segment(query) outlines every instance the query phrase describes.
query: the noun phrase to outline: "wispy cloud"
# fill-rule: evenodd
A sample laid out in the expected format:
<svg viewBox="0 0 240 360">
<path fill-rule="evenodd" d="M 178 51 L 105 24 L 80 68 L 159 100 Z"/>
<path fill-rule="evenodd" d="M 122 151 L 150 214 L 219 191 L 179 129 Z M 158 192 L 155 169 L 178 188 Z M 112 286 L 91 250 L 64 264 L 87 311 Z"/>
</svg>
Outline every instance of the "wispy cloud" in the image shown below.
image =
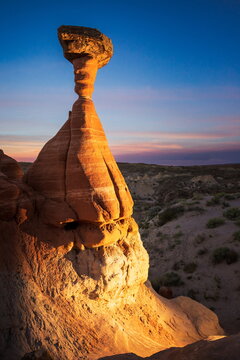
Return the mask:
<svg viewBox="0 0 240 360">
<path fill-rule="evenodd" d="M 149 87 L 132 89 L 128 88 L 96 88 L 96 109 L 100 108 L 101 118 L 107 131 L 110 145 L 113 152 L 117 157 L 128 156 L 141 160 L 145 156 L 152 157 L 155 162 L 170 154 L 188 154 L 226 151 L 224 152 L 238 151 L 240 140 L 240 87 L 224 86 L 220 87 L 207 87 L 197 88 L 191 87 L 153 88 Z M 67 117 L 67 111 L 76 97 L 71 89 L 66 93 L 64 88 L 57 88 L 51 87 L 45 93 L 42 88 L 31 91 L 20 92 L 16 90 L 7 94 L 2 91 L 2 99 L 0 105 L 3 110 L 1 129 L 4 135 L 0 135 L 0 145 L 6 153 L 20 160 L 33 160 L 47 140 L 51 138 Z M 46 135 L 38 136 L 39 132 Z M 207 103 L 211 104 L 210 111 Z M 234 111 L 231 104 L 234 103 Z"/>
<path fill-rule="evenodd" d="M 148 87 L 136 88 L 103 88 L 99 87 L 95 95 L 94 95 L 99 102 L 108 100 L 110 104 L 114 104 L 116 102 L 123 101 L 126 103 L 131 103 L 136 102 L 140 104 L 145 103 L 151 100 L 159 102 L 165 101 L 169 101 L 173 102 L 177 101 L 216 100 L 216 99 L 223 100 L 240 100 L 240 87 L 236 86 L 219 86 L 197 87 L 190 86 L 166 87 L 162 87 L 155 88 L 147 86 Z"/>
<path fill-rule="evenodd" d="M 44 144 L 48 140 L 46 136 L 37 136 L 31 135 L 33 136 L 17 135 L 0 135 L 0 146 L 6 154 L 14 158 L 19 161 L 33 161 L 37 156 Z"/>
<path fill-rule="evenodd" d="M 110 136 L 114 138 L 115 136 L 118 137 L 122 136 L 126 138 L 143 138 L 147 139 L 172 140 L 207 140 L 222 139 L 228 137 L 233 137 L 240 136 L 240 125 L 234 127 L 230 129 L 224 127 L 221 131 L 214 131 L 210 133 L 209 132 L 201 133 L 167 132 L 160 132 L 158 131 L 154 132 L 132 131 L 111 131 Z"/>
<path fill-rule="evenodd" d="M 191 153 L 200 152 L 223 151 L 236 150 L 240 149 L 240 142 L 224 142 L 212 144 L 195 144 L 193 143 L 185 145 L 173 144 L 169 143 L 164 145 L 156 143 L 138 142 L 139 143 L 131 144 L 133 143 L 127 144 L 116 145 L 112 144 L 111 149 L 114 155 L 131 154 L 155 153 L 164 154 L 187 152 Z"/>
<path fill-rule="evenodd" d="M 123 161 L 147 162 L 154 163 L 162 163 L 171 162 L 174 160 L 186 163 L 188 161 L 202 161 L 202 163 L 239 162 L 240 156 L 240 143 L 239 141 L 227 140 L 219 142 L 210 142 L 206 143 L 201 141 L 196 141 L 202 139 L 202 134 L 187 134 L 191 135 L 190 139 L 183 134 L 180 134 L 184 140 L 188 141 L 184 143 L 174 142 L 170 141 L 175 139 L 176 134 L 172 134 L 172 138 L 165 133 L 164 134 L 168 140 L 163 143 L 157 141 L 137 141 L 128 143 L 124 142 L 118 143 L 112 143 L 110 146 L 111 150 L 118 160 Z M 1 134 L 0 139 L 1 146 L 6 153 L 19 161 L 32 161 L 36 158 L 44 143 L 48 140 L 46 136 L 26 136 L 16 135 L 12 136 L 8 135 L 2 136 Z M 212 140 L 211 135 L 208 139 Z M 218 157 L 220 153 L 222 157 Z M 239 154 L 237 159 L 236 154 Z"/>
</svg>

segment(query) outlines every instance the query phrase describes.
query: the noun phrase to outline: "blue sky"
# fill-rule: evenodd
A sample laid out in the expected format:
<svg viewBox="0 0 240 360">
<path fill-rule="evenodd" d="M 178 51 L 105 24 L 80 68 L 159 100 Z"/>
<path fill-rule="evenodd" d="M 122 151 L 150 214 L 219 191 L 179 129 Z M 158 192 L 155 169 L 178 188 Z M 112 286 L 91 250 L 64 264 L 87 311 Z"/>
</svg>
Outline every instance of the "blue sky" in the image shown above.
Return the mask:
<svg viewBox="0 0 240 360">
<path fill-rule="evenodd" d="M 95 86 L 94 101 L 108 138 L 110 146 L 117 160 L 128 161 L 183 165 L 239 162 L 240 154 L 240 1 L 227 0 L 137 1 L 70 1 L 14 1 L 2 2 L 0 18 L 2 27 L 0 69 L 0 144 L 5 152 L 19 160 L 33 160 L 45 142 L 54 135 L 65 120 L 74 100 L 72 65 L 63 57 L 57 37 L 57 29 L 61 24 L 87 26 L 97 28 L 112 39 L 114 47 L 114 56 L 106 67 L 99 70 Z"/>
</svg>

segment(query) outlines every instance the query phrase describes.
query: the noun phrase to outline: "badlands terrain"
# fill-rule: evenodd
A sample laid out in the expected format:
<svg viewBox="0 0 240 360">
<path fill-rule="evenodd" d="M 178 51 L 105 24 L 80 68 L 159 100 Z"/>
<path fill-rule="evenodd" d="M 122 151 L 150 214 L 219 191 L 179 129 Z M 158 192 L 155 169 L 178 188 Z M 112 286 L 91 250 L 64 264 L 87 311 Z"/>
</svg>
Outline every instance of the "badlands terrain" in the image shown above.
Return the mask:
<svg viewBox="0 0 240 360">
<path fill-rule="evenodd" d="M 217 360 L 239 360 L 240 348 L 239 335 L 225 336 L 239 332 L 238 300 L 239 296 L 239 187 L 239 166 L 221 166 L 182 168 L 137 164 L 119 164 L 120 171 L 111 152 L 102 126 L 91 98 L 98 69 L 107 64 L 113 53 L 112 41 L 96 29 L 64 25 L 58 28 L 58 37 L 65 57 L 73 65 L 75 88 L 78 98 L 74 103 L 66 121 L 54 137 L 45 144 L 32 165 L 22 164 L 22 170 L 16 161 L 0 150 L 0 287 L 0 360 L 85 360 L 143 358 L 169 360 Z M 219 315 L 220 323 L 212 309 Z"/>
<path fill-rule="evenodd" d="M 117 163 L 126 181 L 134 201 L 134 217 L 139 226 L 142 240 L 150 258 L 149 280 L 156 291 L 164 287 L 170 288 L 173 297 L 181 295 L 187 296 L 205 305 L 216 313 L 224 330 L 230 335 L 240 331 L 240 310 L 239 306 L 240 288 L 240 164 L 178 167 L 143 164 Z M 32 163 L 19 163 L 25 172 Z"/>
</svg>

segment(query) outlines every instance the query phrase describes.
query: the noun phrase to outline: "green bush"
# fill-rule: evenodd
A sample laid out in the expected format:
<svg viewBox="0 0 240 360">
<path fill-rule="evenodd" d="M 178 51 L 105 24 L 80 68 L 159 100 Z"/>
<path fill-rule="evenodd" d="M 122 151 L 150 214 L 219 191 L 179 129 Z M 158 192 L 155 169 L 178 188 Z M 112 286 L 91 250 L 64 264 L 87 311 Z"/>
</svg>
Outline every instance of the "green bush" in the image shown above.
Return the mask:
<svg viewBox="0 0 240 360">
<path fill-rule="evenodd" d="M 225 220 L 221 218 L 212 218 L 211 220 L 210 218 L 206 225 L 207 228 L 215 228 L 219 226 L 224 224 L 225 222 Z"/>
<path fill-rule="evenodd" d="M 184 207 L 182 206 L 178 206 L 174 207 L 171 207 L 166 209 L 162 212 L 159 215 L 159 225 L 161 226 L 175 219 L 179 216 L 184 212 Z"/>
<path fill-rule="evenodd" d="M 223 214 L 227 219 L 232 220 L 239 220 L 240 218 L 240 208 L 236 207 L 234 207 L 229 209 L 225 211 L 224 212 Z"/>
<path fill-rule="evenodd" d="M 179 286 L 183 285 L 183 283 L 180 277 L 177 273 L 173 272 L 168 272 L 170 273 L 165 273 L 160 279 L 160 285 L 163 286 Z"/>
<path fill-rule="evenodd" d="M 238 261 L 238 255 L 236 251 L 228 248 L 229 247 L 221 247 L 216 249 L 215 249 L 212 255 L 212 260 L 214 264 L 218 264 L 224 261 L 228 264 L 231 264 L 237 261 Z"/>
<path fill-rule="evenodd" d="M 193 262 L 191 263 L 189 263 L 185 265 L 183 269 L 184 271 L 184 272 L 188 273 L 192 273 L 196 270 L 197 266 L 197 264 Z"/>
</svg>

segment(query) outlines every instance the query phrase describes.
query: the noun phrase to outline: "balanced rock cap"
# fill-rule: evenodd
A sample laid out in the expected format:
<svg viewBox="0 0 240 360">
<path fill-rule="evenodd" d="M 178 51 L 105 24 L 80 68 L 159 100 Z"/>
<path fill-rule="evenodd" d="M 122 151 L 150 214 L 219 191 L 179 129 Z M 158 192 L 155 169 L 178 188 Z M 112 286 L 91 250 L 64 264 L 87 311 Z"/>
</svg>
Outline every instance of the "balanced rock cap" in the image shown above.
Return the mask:
<svg viewBox="0 0 240 360">
<path fill-rule="evenodd" d="M 100 68 L 107 64 L 111 58 L 113 54 L 113 46 L 111 40 L 106 36 L 96 29 L 86 27 L 78 26 L 73 26 L 63 25 L 58 28 L 58 37 L 61 44 L 63 48 L 64 53 L 64 57 L 71 62 L 75 59 L 87 55 L 97 60 L 98 64 L 98 68 Z"/>
</svg>

